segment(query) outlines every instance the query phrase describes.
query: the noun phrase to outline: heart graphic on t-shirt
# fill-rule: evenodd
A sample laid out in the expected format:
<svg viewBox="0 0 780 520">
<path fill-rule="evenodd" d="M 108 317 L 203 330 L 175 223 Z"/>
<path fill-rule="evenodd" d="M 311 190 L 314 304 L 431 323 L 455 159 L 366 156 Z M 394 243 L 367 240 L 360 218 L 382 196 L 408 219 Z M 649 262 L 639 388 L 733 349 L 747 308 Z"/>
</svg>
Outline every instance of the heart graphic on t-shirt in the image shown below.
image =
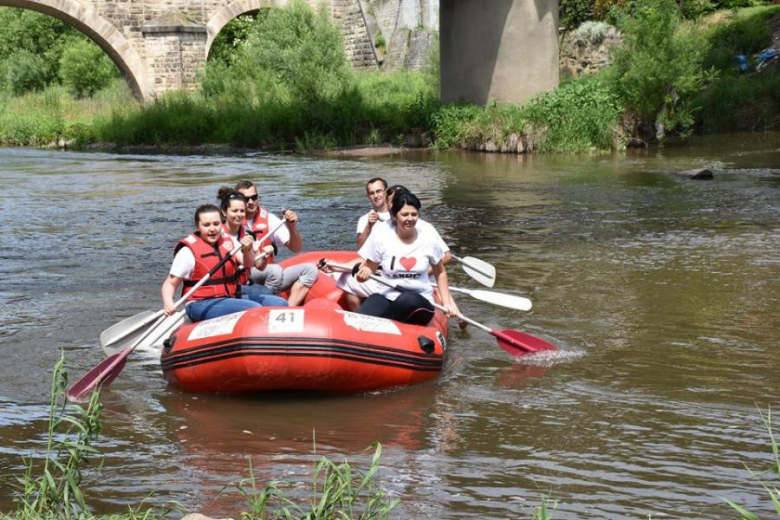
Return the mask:
<svg viewBox="0 0 780 520">
<path fill-rule="evenodd" d="M 405 257 L 403 257 L 399 259 L 400 264 L 408 271 L 410 271 L 416 264 L 416 259 L 413 257 L 409 258 Z"/>
</svg>

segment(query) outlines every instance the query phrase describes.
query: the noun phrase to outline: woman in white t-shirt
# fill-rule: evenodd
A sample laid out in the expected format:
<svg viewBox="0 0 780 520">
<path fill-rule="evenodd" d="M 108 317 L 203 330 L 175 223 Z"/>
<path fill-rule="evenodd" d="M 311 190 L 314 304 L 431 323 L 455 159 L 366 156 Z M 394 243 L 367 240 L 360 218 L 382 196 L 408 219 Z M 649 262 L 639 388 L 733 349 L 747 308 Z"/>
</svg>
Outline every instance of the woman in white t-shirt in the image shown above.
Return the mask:
<svg viewBox="0 0 780 520">
<path fill-rule="evenodd" d="M 417 232 L 416 226 L 421 206 L 419 199 L 411 193 L 402 193 L 395 197 L 390 212 L 393 226 L 372 234 L 357 253 L 364 261 L 354 277 L 359 281 L 364 282 L 381 267 L 380 275 L 395 284 L 400 290 L 383 285 L 382 291 L 371 295 L 358 307 L 358 313 L 391 319 L 412 324 L 425 325 L 434 317 L 433 290 L 427 271 L 431 267 L 438 287 L 440 296 L 450 316 L 456 316 L 459 312 L 450 297 L 446 270 L 442 261 L 444 253 L 440 244 L 429 234 Z"/>
</svg>

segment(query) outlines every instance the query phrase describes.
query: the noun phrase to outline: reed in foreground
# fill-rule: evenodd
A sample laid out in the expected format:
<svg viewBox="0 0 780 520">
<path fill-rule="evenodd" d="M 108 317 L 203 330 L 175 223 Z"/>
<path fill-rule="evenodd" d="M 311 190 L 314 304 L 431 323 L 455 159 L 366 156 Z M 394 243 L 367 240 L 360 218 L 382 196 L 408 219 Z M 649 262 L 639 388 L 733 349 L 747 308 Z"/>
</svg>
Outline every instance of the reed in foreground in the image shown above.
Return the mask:
<svg viewBox="0 0 780 520">
<path fill-rule="evenodd" d="M 771 409 L 768 409 L 765 415 L 759 410 L 762 420 L 768 432 L 774 461 L 767 470 L 759 472 L 754 471 L 746 467 L 753 477 L 766 492 L 778 517 L 780 517 L 780 487 L 778 487 L 778 478 L 780 478 L 780 451 L 774 435 L 772 426 Z M 722 499 L 741 515 L 740 518 L 747 520 L 758 520 L 759 516 L 729 499 Z M 774 484 L 767 482 L 767 478 L 774 482 Z"/>
<path fill-rule="evenodd" d="M 314 467 L 311 491 L 308 496 L 297 499 L 284 490 L 291 487 L 291 483 L 274 480 L 260 488 L 250 460 L 250 477 L 239 482 L 236 487 L 249 507 L 248 511 L 241 512 L 240 520 L 272 519 L 309 519 L 332 518 L 371 520 L 389 518 L 392 510 L 401 502 L 397 499 L 391 499 L 378 481 L 379 461 L 382 450 L 381 442 L 373 444 L 374 453 L 368 468 L 364 469 L 352 465 L 347 461 L 336 463 L 324 456 Z"/>
</svg>

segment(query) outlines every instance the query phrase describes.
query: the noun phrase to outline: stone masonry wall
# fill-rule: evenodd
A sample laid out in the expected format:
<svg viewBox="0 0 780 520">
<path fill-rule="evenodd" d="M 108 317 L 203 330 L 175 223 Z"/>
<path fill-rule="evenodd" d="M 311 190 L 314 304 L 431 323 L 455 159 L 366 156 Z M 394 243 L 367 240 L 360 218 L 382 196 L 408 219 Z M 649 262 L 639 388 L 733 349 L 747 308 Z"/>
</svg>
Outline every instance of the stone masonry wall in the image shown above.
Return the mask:
<svg viewBox="0 0 780 520">
<path fill-rule="evenodd" d="M 362 6 L 360 0 L 332 0 L 331 12 L 334 19 L 341 27 L 346 54 L 353 67 L 360 69 L 377 68 L 377 62 L 371 38 L 366 27 Z"/>
<path fill-rule="evenodd" d="M 615 29 L 610 27 L 601 38 L 595 40 L 583 37 L 576 31 L 572 31 L 565 34 L 560 44 L 559 59 L 560 75 L 561 79 L 593 74 L 607 67 L 611 62 L 611 50 L 622 41 L 622 35 Z"/>
<path fill-rule="evenodd" d="M 367 15 L 372 18 L 386 43 L 386 48 L 381 59 L 383 69 L 390 70 L 401 68 L 419 70 L 427 65 L 429 54 L 434 51 L 436 41 L 433 35 L 439 28 L 439 0 L 365 0 Z M 372 40 L 376 43 L 376 34 L 371 34 Z"/>
</svg>

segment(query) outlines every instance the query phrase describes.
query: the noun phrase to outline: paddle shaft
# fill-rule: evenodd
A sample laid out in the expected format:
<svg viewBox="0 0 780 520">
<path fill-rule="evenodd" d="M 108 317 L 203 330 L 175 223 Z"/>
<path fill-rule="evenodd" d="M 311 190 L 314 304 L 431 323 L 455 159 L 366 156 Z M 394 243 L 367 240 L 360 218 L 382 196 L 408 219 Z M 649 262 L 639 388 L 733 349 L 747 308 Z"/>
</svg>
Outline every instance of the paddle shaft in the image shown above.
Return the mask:
<svg viewBox="0 0 780 520">
<path fill-rule="evenodd" d="M 499 346 L 509 353 L 515 355 L 519 354 L 516 350 L 527 352 L 535 352 L 541 349 L 522 342 L 501 331 L 494 330 L 459 313 L 457 317 L 470 324 L 492 335 L 498 339 Z M 372 274 L 370 278 L 382 284 L 400 291 L 406 290 L 394 283 L 379 276 Z M 353 272 L 353 269 L 339 264 L 329 263 L 328 265 L 337 270 Z M 446 313 L 449 312 L 447 308 L 439 304 L 433 303 L 434 307 Z M 550 348 L 556 348 L 550 344 Z"/>
<path fill-rule="evenodd" d="M 191 289 L 181 296 L 179 300 L 174 303 L 174 307 L 178 309 L 183 304 L 190 298 L 195 291 L 208 281 L 211 276 L 226 263 L 228 259 L 235 255 L 242 248 L 235 248 L 229 255 L 224 258 L 202 279 L 197 283 Z M 113 345 L 134 333 L 136 331 L 148 325 L 156 320 L 164 314 L 164 309 L 161 309 L 146 318 L 146 319 L 115 337 L 105 343 L 104 347 Z M 273 231 L 258 241 L 260 245 L 271 237 L 286 223 L 283 219 L 280 224 L 275 227 Z M 259 257 L 254 260 L 257 261 Z"/>
<path fill-rule="evenodd" d="M 494 291 L 488 291 L 479 289 L 475 290 L 460 288 L 449 285 L 450 292 L 462 293 L 484 302 L 509 308 L 518 310 L 527 311 L 531 309 L 532 303 L 529 299 L 514 295 L 510 295 Z"/>
<path fill-rule="evenodd" d="M 73 384 L 67 392 L 68 398 L 75 401 L 82 399 L 86 394 L 102 384 L 107 384 L 117 377 L 124 367 L 127 357 L 165 320 L 164 310 L 160 310 L 144 322 L 146 325 L 156 319 L 155 323 L 130 346 L 119 353 L 108 357 Z M 178 307 L 183 303 L 200 287 L 210 279 L 213 274 L 242 249 L 241 247 L 236 247 L 200 280 L 182 297 L 173 306 Z M 285 223 L 284 219 L 275 229 L 260 241 L 261 244 L 275 233 Z M 128 335 L 144 325 L 140 325 L 131 330 Z"/>
</svg>

